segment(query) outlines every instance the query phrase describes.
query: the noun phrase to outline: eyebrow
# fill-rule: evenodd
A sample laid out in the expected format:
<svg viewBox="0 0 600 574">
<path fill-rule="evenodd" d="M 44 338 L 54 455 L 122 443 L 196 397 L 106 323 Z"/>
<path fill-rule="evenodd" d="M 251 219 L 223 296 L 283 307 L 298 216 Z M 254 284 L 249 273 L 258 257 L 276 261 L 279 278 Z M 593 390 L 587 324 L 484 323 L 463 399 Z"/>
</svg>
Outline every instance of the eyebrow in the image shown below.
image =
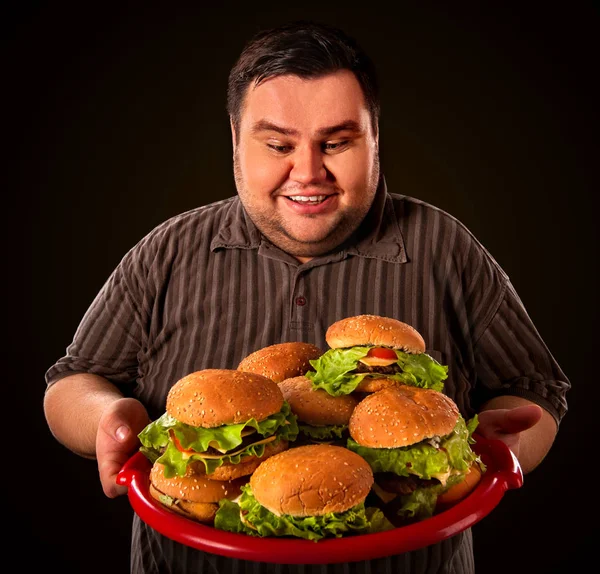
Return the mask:
<svg viewBox="0 0 600 574">
<path fill-rule="evenodd" d="M 258 133 L 264 131 L 273 131 L 283 135 L 294 136 L 298 136 L 299 132 L 294 129 L 281 126 L 267 120 L 260 120 L 252 126 L 251 131 L 253 133 Z M 322 128 L 317 131 L 317 134 L 322 137 L 327 136 L 340 131 L 352 131 L 357 133 L 362 131 L 358 123 L 353 120 L 348 120 L 338 124 Z"/>
</svg>

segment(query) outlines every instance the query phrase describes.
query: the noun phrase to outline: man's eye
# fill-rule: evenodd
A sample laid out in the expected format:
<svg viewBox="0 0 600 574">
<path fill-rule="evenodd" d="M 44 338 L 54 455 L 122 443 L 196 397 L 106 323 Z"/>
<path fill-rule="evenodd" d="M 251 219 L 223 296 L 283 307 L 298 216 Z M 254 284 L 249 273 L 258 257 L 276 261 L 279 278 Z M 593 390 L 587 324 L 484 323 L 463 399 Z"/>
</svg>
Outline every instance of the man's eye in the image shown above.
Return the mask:
<svg viewBox="0 0 600 574">
<path fill-rule="evenodd" d="M 342 141 L 336 142 L 327 142 L 323 144 L 323 150 L 326 151 L 337 151 L 345 147 L 349 143 L 347 139 Z"/>
<path fill-rule="evenodd" d="M 290 151 L 291 150 L 291 146 L 283 145 L 271 144 L 267 144 L 267 147 L 272 150 L 278 153 L 286 153 Z"/>
</svg>

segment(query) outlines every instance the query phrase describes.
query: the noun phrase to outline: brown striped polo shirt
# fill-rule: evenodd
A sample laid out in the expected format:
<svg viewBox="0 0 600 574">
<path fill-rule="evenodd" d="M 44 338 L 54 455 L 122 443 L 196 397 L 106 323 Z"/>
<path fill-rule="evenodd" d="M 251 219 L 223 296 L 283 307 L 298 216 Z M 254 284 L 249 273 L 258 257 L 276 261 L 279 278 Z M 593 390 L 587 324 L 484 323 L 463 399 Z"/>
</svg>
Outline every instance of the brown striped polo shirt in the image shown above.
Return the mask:
<svg viewBox="0 0 600 574">
<path fill-rule="evenodd" d="M 67 351 L 45 374 L 48 386 L 66 375 L 82 372 L 102 375 L 145 404 L 152 419 L 164 413 L 167 390 L 183 375 L 204 368 L 235 368 L 243 357 L 262 347 L 286 341 L 305 341 L 326 349 L 325 333 L 329 325 L 344 317 L 366 313 L 394 317 L 414 326 L 423 336 L 429 354 L 450 369 L 444 392 L 454 399 L 465 417 L 470 417 L 491 397 L 507 394 L 521 396 L 547 409 L 559 423 L 567 409 L 566 394 L 571 384 L 540 337 L 509 280 L 495 260 L 465 226 L 444 211 L 411 197 L 388 193 L 383 177 L 372 208 L 356 234 L 333 252 L 302 264 L 264 238 L 245 212 L 237 196 L 180 214 L 156 227 L 124 256 L 85 314 Z M 315 566 L 270 565 L 230 559 L 186 548 L 159 535 L 135 517 L 132 572 L 325 572 L 329 573 L 362 572 L 458 572 L 465 574 L 474 571 L 470 530 L 427 549 L 366 564 Z"/>
</svg>

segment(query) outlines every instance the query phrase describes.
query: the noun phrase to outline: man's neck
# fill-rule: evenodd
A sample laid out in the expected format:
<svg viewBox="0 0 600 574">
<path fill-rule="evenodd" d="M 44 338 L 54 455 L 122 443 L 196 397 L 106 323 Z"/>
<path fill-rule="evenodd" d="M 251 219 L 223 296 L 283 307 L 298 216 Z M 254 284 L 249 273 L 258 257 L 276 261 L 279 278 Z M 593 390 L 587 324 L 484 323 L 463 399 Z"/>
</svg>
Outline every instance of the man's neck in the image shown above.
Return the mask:
<svg viewBox="0 0 600 574">
<path fill-rule="evenodd" d="M 305 263 L 311 260 L 313 258 L 311 257 L 306 257 L 298 256 L 294 256 L 296 259 L 302 263 Z"/>
</svg>

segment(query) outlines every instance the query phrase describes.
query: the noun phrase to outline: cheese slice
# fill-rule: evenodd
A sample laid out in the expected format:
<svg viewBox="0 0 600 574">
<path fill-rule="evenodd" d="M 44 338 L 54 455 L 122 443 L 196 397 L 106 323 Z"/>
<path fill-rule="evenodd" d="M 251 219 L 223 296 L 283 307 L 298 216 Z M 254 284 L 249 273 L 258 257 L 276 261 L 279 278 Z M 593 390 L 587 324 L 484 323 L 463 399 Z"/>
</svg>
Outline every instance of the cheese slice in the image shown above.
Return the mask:
<svg viewBox="0 0 600 574">
<path fill-rule="evenodd" d="M 436 479 L 440 481 L 443 486 L 445 486 L 449 477 L 452 475 L 460 474 L 463 472 L 461 471 L 456 469 L 452 469 L 452 470 L 444 473 L 432 474 L 431 476 Z"/>
<path fill-rule="evenodd" d="M 397 493 L 391 493 L 384 490 L 376 483 L 373 483 L 372 489 L 377 496 L 386 504 L 397 497 Z"/>
<path fill-rule="evenodd" d="M 244 515 L 240 509 L 240 521 L 247 527 L 254 530 L 257 530 L 257 528 L 247 521 Z"/>
<path fill-rule="evenodd" d="M 368 366 L 388 366 L 397 363 L 398 359 L 389 359 L 374 357 L 370 357 L 366 356 L 358 360 Z"/>
<path fill-rule="evenodd" d="M 255 428 L 249 427 L 245 427 L 241 432 L 241 436 L 242 438 L 250 435 L 256 432 Z M 216 441 L 211 441 L 207 446 L 211 447 L 220 452 L 223 453 L 227 452 L 227 449 L 224 449 L 220 448 L 219 443 Z"/>
</svg>

